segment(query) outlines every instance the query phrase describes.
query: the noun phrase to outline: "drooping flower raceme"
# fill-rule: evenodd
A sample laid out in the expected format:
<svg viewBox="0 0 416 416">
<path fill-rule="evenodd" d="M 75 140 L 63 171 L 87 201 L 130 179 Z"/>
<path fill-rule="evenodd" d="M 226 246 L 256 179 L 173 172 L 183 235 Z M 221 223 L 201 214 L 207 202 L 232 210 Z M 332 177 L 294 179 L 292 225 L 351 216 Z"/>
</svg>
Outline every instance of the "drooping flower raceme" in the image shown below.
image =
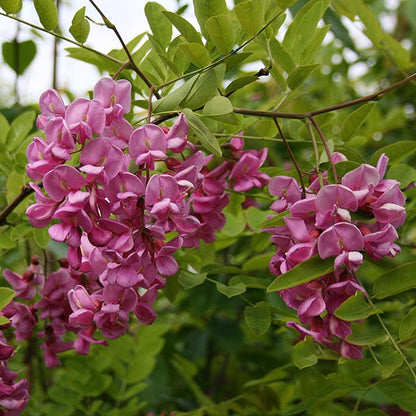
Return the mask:
<svg viewBox="0 0 416 416">
<path fill-rule="evenodd" d="M 27 209 L 28 220 L 36 227 L 49 227 L 50 238 L 68 245 L 67 261 L 63 261 L 59 269 L 47 275 L 45 283 L 39 287 L 40 300 L 33 307 L 37 315 L 46 321 L 45 330 L 38 335 L 44 339 L 43 347 L 47 366 L 59 365 L 58 353 L 73 348 L 79 353 L 87 354 L 91 343 L 106 343 L 103 339 L 96 338 L 97 330 L 110 340 L 126 333 L 132 313 L 144 324 L 151 324 L 157 316 L 153 306 L 158 292 L 165 284 L 165 278 L 178 272 L 178 265 L 173 255 L 180 247 L 198 247 L 199 241 L 212 242 L 216 231 L 223 227 L 225 220 L 222 210 L 228 203 L 228 187 L 244 191 L 265 185 L 270 178 L 259 170 L 267 156 L 267 149 L 243 151 L 244 143 L 241 138 L 232 138 L 230 145 L 232 160 L 215 165 L 212 161 L 214 155 L 206 155 L 188 140 L 189 127 L 185 116 L 181 113 L 171 128 L 148 124 L 133 128 L 124 116 L 130 111 L 131 86 L 127 81 L 104 78 L 94 88 L 92 99 L 79 98 L 67 106 L 56 91 L 50 90 L 42 95 L 40 101 L 41 112 L 36 125 L 45 132 L 45 139 L 35 137 L 27 150 L 27 173 L 31 179 L 43 182 L 43 188 L 32 182 L 36 202 Z M 36 290 L 27 280 L 7 270 L 6 275 L 22 298 L 34 297 Z M 67 341 L 66 332 L 77 334 L 75 341 Z"/>
<path fill-rule="evenodd" d="M 284 217 L 285 225 L 266 230 L 273 234 L 271 240 L 276 246 L 277 250 L 268 267 L 276 277 L 316 255 L 323 259 L 334 258 L 334 271 L 304 284 L 280 291 L 281 297 L 290 308 L 297 310 L 300 323 L 288 322 L 286 326 L 296 329 L 302 339 L 307 336 L 311 336 L 318 342 L 338 351 L 342 356 L 356 359 L 362 357 L 361 348 L 348 342 L 347 338 L 351 333 L 350 323 L 337 318 L 334 313 L 339 306 L 358 291 L 366 293 L 356 280 L 356 273 L 363 260 L 363 252 L 377 260 L 385 256 L 395 257 L 401 248 L 395 243 L 398 237 L 396 230 L 405 220 L 404 196 L 397 181 L 383 178 L 389 160 L 383 153 L 375 167 L 365 164 L 347 173 L 342 179 L 340 184 L 328 184 L 325 180 L 322 188 L 315 179 L 306 193 L 306 198 L 302 199 L 300 188 L 295 179 L 284 176 L 272 178 L 269 185 L 270 194 L 279 198 L 271 204 L 271 209 L 278 213 L 287 211 L 288 215 Z M 357 219 L 365 217 L 365 221 Z"/>
</svg>

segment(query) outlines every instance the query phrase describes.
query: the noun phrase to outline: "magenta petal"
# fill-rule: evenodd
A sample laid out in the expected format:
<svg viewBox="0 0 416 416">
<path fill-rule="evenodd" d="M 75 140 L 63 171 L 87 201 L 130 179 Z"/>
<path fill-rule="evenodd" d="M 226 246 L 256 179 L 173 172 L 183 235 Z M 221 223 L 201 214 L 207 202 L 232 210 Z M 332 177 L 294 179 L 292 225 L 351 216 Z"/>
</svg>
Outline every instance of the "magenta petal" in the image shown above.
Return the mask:
<svg viewBox="0 0 416 416">
<path fill-rule="evenodd" d="M 352 211 L 356 211 L 358 207 L 358 202 L 354 194 L 350 189 L 345 186 L 339 185 L 328 185 L 321 188 L 316 197 L 316 207 L 318 211 L 325 212 L 329 211 L 333 209 L 334 205 L 343 208 L 348 209 Z"/>
<path fill-rule="evenodd" d="M 348 223 L 338 223 L 323 232 L 318 239 L 318 250 L 320 257 L 324 259 L 332 256 L 336 256 L 343 251 L 357 251 L 362 249 L 364 244 L 363 238 L 361 232 L 355 225 Z"/>
</svg>

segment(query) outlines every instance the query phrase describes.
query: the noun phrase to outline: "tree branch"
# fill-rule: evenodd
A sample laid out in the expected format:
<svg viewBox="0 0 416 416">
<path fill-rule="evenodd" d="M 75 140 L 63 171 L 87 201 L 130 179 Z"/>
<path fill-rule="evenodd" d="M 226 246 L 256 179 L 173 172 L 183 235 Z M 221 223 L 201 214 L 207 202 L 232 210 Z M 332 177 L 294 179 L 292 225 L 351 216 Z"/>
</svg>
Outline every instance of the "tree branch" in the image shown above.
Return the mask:
<svg viewBox="0 0 416 416">
<path fill-rule="evenodd" d="M 0 216 L 0 226 L 6 224 L 7 222 L 7 218 L 18 205 L 28 196 L 34 191 L 29 185 L 25 185 L 22 189 L 21 193 L 7 206 L 1 211 Z"/>
<path fill-rule="evenodd" d="M 89 0 L 90 2 L 100 15 L 101 16 L 106 27 L 110 29 L 114 32 L 127 56 L 129 60 L 130 66 L 134 72 L 136 72 L 149 88 L 154 88 L 152 84 L 146 76 L 138 67 L 134 61 L 132 56 L 117 28 L 105 15 L 101 10 L 95 3 L 93 0 Z M 157 91 L 154 91 L 154 95 L 159 99 L 161 98 Z"/>
<path fill-rule="evenodd" d="M 415 79 L 416 79 L 416 73 L 415 73 L 395 83 L 372 94 L 349 101 L 331 106 L 303 113 L 292 113 L 256 110 L 234 107 L 234 112 L 238 114 L 251 115 L 259 117 L 273 118 L 301 119 L 310 118 L 314 116 L 339 110 L 345 108 L 381 98 L 385 94 Z"/>
</svg>

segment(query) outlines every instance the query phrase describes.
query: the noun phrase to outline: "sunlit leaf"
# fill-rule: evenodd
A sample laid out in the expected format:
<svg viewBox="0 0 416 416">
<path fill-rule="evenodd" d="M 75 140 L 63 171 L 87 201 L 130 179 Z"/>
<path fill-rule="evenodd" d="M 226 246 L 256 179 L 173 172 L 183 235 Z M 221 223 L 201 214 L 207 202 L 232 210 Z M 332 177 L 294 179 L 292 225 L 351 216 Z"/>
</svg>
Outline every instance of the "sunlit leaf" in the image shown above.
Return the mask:
<svg viewBox="0 0 416 416">
<path fill-rule="evenodd" d="M 171 22 L 177 29 L 186 40 L 191 43 L 201 43 L 201 36 L 192 25 L 188 20 L 177 14 L 167 11 L 161 11 Z"/>
<path fill-rule="evenodd" d="M 152 31 L 153 35 L 160 43 L 163 47 L 167 47 L 171 41 L 172 33 L 172 25 L 169 19 L 165 16 L 164 11 L 165 11 L 164 7 L 159 4 L 155 2 L 147 2 L 144 9 L 150 27 Z"/>
<path fill-rule="evenodd" d="M 0 6 L 6 13 L 11 14 L 15 14 L 19 12 L 21 10 L 22 6 L 22 0 L 0 0 Z"/>
<path fill-rule="evenodd" d="M 0 287 L 0 311 L 7 305 L 10 303 L 13 298 L 15 294 L 15 293 L 12 289 L 4 287 Z"/>
<path fill-rule="evenodd" d="M 375 104 L 376 103 L 366 103 L 355 110 L 348 115 L 345 119 L 341 127 L 340 137 L 345 140 L 353 138 L 356 134 L 360 128 L 365 122 L 368 118 Z"/>
<path fill-rule="evenodd" d="M 211 132 L 206 126 L 194 112 L 188 108 L 184 108 L 183 111 L 190 126 L 203 146 L 208 150 L 219 156 L 222 154 L 221 149 L 217 140 Z"/>
<path fill-rule="evenodd" d="M 76 12 L 72 20 L 72 24 L 69 30 L 72 35 L 78 42 L 83 43 L 87 40 L 90 30 L 90 26 L 89 22 L 85 17 L 85 11 L 86 7 L 84 6 Z"/>
<path fill-rule="evenodd" d="M 55 29 L 58 25 L 58 9 L 53 0 L 33 0 L 35 8 L 41 23 L 43 27 L 47 30 L 51 30 Z"/>
<path fill-rule="evenodd" d="M 205 27 L 206 22 L 210 17 L 215 16 L 223 15 L 228 13 L 227 5 L 225 0 L 212 0 L 208 1 L 204 0 L 193 0 L 195 15 L 197 19 L 203 35 L 207 37 L 209 36 Z"/>
<path fill-rule="evenodd" d="M 210 38 L 213 42 L 217 48 L 222 54 L 226 54 L 232 50 L 235 44 L 235 29 L 228 15 L 220 15 L 218 16 L 212 16 L 206 21 L 205 26 Z"/>
<path fill-rule="evenodd" d="M 246 0 L 235 5 L 234 11 L 243 29 L 247 34 L 251 36 L 255 34 L 262 28 L 264 21 L 264 9 L 258 5 L 258 1 Z"/>
<path fill-rule="evenodd" d="M 311 72 L 319 66 L 319 64 L 311 64 L 307 65 L 302 65 L 295 68 L 289 75 L 287 79 L 287 83 L 290 89 L 294 90 L 295 89 L 300 86 L 311 73 Z"/>
</svg>

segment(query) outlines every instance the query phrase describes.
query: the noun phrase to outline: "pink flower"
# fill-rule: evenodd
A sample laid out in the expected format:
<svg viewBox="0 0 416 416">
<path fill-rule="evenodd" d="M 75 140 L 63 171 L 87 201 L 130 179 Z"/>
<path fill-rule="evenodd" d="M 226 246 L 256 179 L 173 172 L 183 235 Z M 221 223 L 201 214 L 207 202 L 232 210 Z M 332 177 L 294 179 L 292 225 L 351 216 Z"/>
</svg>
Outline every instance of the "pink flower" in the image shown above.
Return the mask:
<svg viewBox="0 0 416 416">
<path fill-rule="evenodd" d="M 148 125 L 142 126 L 133 131 L 130 140 L 129 148 L 131 157 L 135 159 L 136 165 L 146 164 L 149 169 L 154 169 L 154 164 L 156 159 L 162 159 L 166 157 L 167 141 L 165 134 L 159 126 L 150 124 Z"/>
<path fill-rule="evenodd" d="M 245 192 L 255 187 L 259 188 L 265 186 L 270 179 L 268 175 L 259 171 L 259 169 L 263 164 L 267 156 L 267 148 L 264 148 L 259 151 L 250 150 L 244 151 L 241 157 L 234 166 L 229 176 L 230 180 L 234 179 L 233 188 L 236 191 L 241 192 Z"/>
</svg>

